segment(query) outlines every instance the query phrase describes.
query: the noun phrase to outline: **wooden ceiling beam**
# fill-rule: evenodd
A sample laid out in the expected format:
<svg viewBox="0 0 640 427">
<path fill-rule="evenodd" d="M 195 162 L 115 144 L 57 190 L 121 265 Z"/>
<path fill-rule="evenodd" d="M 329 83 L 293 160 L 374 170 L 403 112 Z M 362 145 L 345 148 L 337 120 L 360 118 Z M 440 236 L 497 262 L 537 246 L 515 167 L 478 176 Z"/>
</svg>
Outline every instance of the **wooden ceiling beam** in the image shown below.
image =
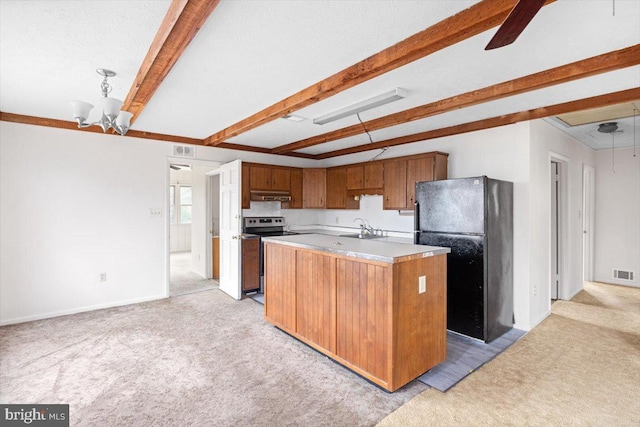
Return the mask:
<svg viewBox="0 0 640 427">
<path fill-rule="evenodd" d="M 487 87 L 426 104 L 365 122 L 364 125 L 357 124 L 274 148 L 272 152 L 277 155 L 364 133 L 364 127 L 369 132 L 432 116 L 483 103 L 588 77 L 599 74 L 640 64 L 640 44 L 629 47 L 550 69 Z"/>
<path fill-rule="evenodd" d="M 261 147 L 251 146 L 239 144 L 229 143 L 224 142 L 215 146 L 215 148 L 221 148 L 242 151 L 262 153 L 269 154 L 273 154 L 270 149 Z M 316 159 L 317 155 L 304 153 L 293 152 L 282 154 L 291 157 L 303 158 L 308 159 Z M 202 139 L 203 144 L 201 145 L 206 145 Z"/>
<path fill-rule="evenodd" d="M 622 103 L 640 100 L 640 87 L 621 91 L 553 105 L 472 122 L 390 139 L 374 143 L 357 146 L 316 155 L 318 160 L 378 149 L 382 149 L 395 146 L 476 131 L 552 116 L 565 113 L 609 106 Z"/>
<path fill-rule="evenodd" d="M 481 33 L 502 23 L 519 0 L 484 0 L 442 21 L 327 78 L 292 95 L 204 139 L 206 144 L 217 145 L 228 139 L 315 103 L 350 88 L 440 50 Z M 556 0 L 547 0 L 548 4 Z"/>
<path fill-rule="evenodd" d="M 126 98 L 122 109 L 133 113 L 132 124 L 140 114 L 165 78 L 200 29 L 217 6 L 221 0 L 173 0 L 139 70 Z"/>
<path fill-rule="evenodd" d="M 98 133 L 100 134 L 104 133 L 99 126 L 92 126 L 85 128 L 79 128 L 76 122 L 53 119 L 31 116 L 2 112 L 0 112 L 0 121 L 4 121 L 9 122 L 32 125 L 86 132 Z M 199 139 L 172 135 L 134 130 L 129 130 L 124 137 L 132 137 L 178 143 L 197 145 L 204 145 L 203 140 Z M 123 137 L 119 134 L 108 134 L 117 137 Z"/>
<path fill-rule="evenodd" d="M 102 134 L 103 132 L 101 128 L 97 126 L 93 126 L 79 129 L 76 122 L 53 119 L 9 113 L 0 111 L 0 121 L 39 126 Z M 164 134 L 135 130 L 129 130 L 123 137 L 130 137 L 185 144 L 201 146 L 205 145 L 203 139 L 185 137 L 174 135 Z M 241 151 L 271 154 L 271 150 L 267 148 L 227 143 L 223 143 L 215 147 Z M 316 155 L 303 153 L 286 153 L 285 156 L 292 157 L 310 159 L 316 159 Z M 108 134 L 117 137 L 122 137 L 118 134 Z"/>
</svg>

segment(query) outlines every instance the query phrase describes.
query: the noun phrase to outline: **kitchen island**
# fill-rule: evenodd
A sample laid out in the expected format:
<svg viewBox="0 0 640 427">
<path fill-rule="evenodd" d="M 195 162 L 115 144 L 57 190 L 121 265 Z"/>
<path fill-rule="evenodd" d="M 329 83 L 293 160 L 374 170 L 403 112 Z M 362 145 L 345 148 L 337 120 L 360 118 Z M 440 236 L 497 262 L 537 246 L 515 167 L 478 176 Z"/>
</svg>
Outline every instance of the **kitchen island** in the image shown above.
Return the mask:
<svg viewBox="0 0 640 427">
<path fill-rule="evenodd" d="M 394 391 L 421 375 L 446 358 L 446 254 L 450 252 L 449 248 L 386 242 L 316 234 L 264 238 L 265 248 L 265 319 L 284 331 L 387 390 Z"/>
</svg>

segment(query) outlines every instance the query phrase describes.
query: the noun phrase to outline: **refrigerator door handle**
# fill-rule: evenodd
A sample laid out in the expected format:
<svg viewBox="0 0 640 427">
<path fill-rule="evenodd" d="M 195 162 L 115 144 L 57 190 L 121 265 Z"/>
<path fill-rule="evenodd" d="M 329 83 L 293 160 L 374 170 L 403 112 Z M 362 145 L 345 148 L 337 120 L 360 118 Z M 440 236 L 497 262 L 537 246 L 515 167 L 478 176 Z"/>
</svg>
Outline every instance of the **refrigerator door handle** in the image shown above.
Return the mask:
<svg viewBox="0 0 640 427">
<path fill-rule="evenodd" d="M 416 200 L 414 203 L 414 244 L 418 244 L 419 240 L 419 231 L 420 233 L 419 224 L 420 224 L 419 219 L 419 204 Z"/>
</svg>

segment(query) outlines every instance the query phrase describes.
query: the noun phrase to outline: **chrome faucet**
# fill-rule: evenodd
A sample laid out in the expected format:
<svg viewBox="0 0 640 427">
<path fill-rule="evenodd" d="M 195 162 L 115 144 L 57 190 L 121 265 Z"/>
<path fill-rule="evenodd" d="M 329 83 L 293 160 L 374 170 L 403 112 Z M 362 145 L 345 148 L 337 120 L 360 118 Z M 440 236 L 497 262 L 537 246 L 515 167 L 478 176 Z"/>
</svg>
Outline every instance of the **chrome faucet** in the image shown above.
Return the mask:
<svg viewBox="0 0 640 427">
<path fill-rule="evenodd" d="M 359 220 L 361 222 L 360 225 L 360 235 L 363 236 L 371 235 L 375 234 L 375 230 L 371 227 L 367 221 L 361 218 L 355 218 L 354 221 L 355 222 Z"/>
</svg>

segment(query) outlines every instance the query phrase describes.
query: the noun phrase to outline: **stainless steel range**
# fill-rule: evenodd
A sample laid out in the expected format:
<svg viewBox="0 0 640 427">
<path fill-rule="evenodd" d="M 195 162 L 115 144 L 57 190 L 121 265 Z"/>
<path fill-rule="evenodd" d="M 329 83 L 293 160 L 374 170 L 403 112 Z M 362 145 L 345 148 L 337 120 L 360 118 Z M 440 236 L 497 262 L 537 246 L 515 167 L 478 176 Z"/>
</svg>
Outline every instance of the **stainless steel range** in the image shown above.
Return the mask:
<svg viewBox="0 0 640 427">
<path fill-rule="evenodd" d="M 243 233 L 256 235 L 262 237 L 280 236 L 289 235 L 294 235 L 299 233 L 287 231 L 284 217 L 243 217 Z M 260 261 L 259 266 L 260 274 L 260 292 L 262 293 L 264 289 L 263 279 L 264 275 L 264 246 L 262 240 L 260 242 Z"/>
</svg>

